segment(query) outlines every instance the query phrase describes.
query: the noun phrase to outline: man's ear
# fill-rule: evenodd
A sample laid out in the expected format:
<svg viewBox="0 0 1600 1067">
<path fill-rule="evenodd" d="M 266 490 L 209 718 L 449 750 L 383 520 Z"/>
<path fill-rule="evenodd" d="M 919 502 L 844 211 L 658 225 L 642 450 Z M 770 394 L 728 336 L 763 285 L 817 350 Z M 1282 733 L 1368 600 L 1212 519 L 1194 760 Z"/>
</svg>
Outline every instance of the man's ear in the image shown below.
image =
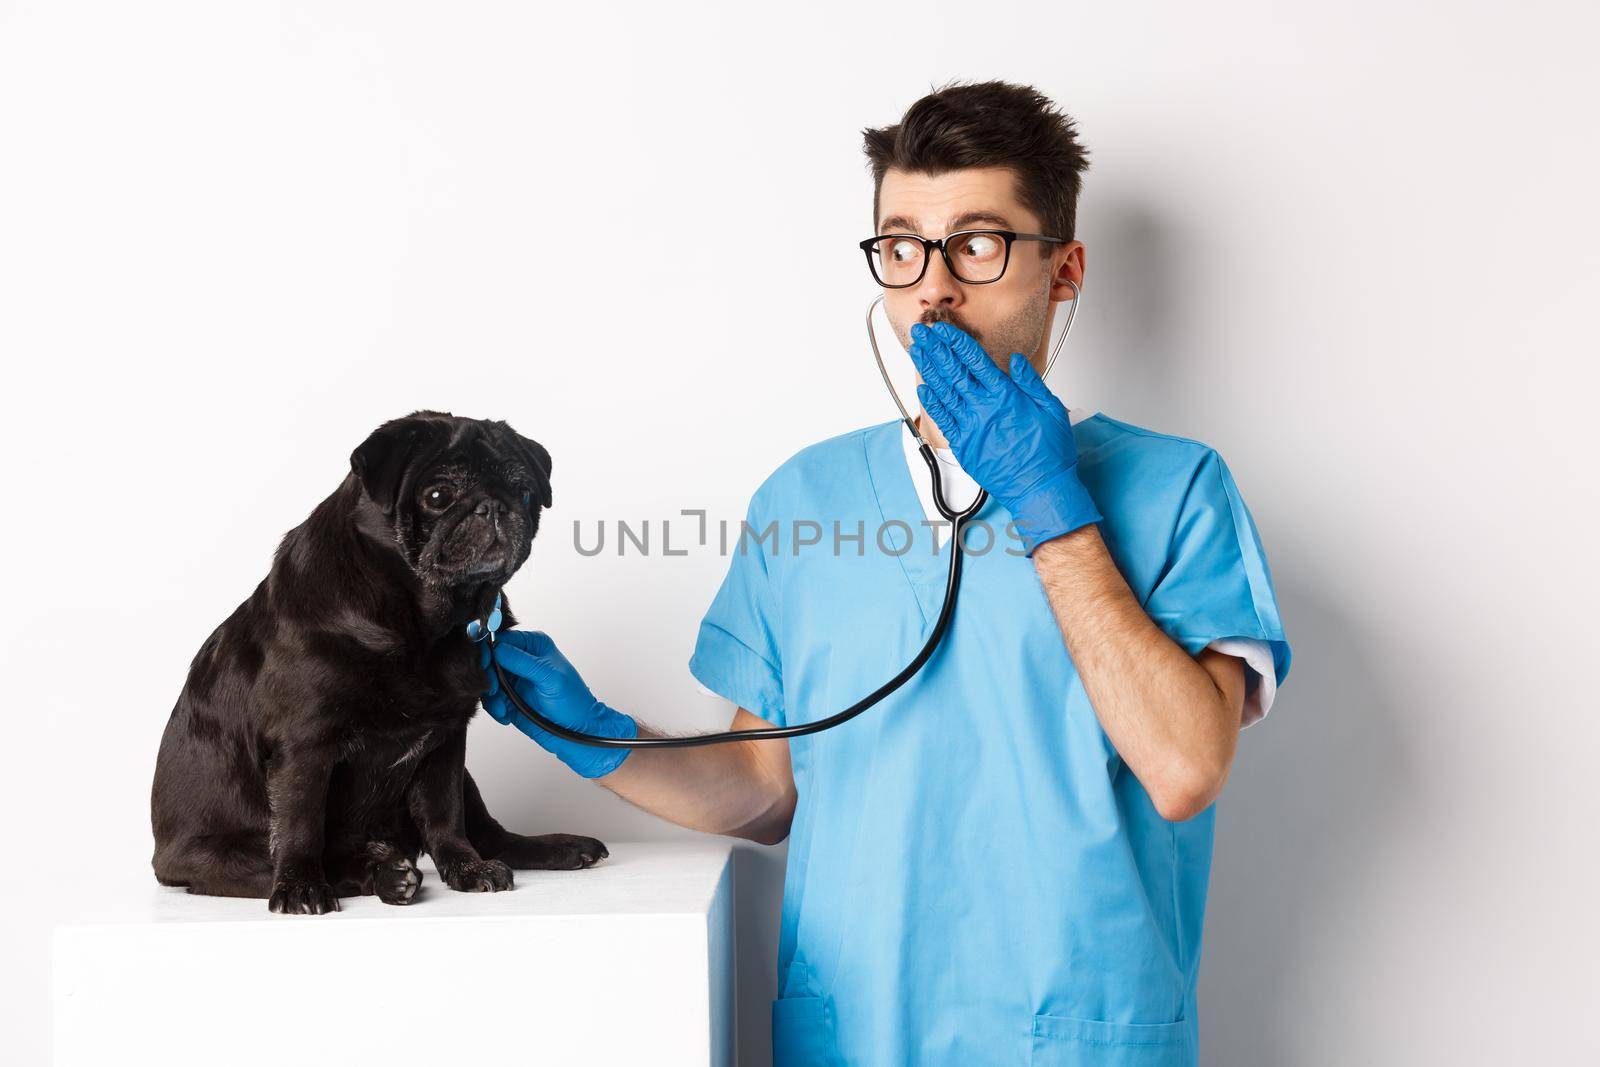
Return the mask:
<svg viewBox="0 0 1600 1067">
<path fill-rule="evenodd" d="M 543 507 L 548 508 L 552 505 L 551 478 L 551 458 L 547 450 L 536 441 L 519 434 L 503 421 L 498 424 L 506 435 L 518 457 L 532 472 L 539 491 L 538 496 Z"/>
<path fill-rule="evenodd" d="M 409 416 L 384 423 L 350 454 L 351 468 L 367 496 L 388 515 L 393 514 L 398 502 L 405 474 L 420 445 L 436 431 L 434 424 Z"/>
</svg>

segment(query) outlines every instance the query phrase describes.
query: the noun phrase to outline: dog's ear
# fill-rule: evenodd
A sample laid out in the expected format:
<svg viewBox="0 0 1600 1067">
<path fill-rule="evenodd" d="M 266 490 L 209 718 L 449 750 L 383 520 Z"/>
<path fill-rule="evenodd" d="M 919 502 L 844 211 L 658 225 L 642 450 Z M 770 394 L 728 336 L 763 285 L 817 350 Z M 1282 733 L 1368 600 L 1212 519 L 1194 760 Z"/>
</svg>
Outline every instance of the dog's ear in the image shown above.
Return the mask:
<svg viewBox="0 0 1600 1067">
<path fill-rule="evenodd" d="M 366 494 L 387 515 L 394 514 L 406 472 L 423 444 L 438 435 L 439 427 L 434 423 L 409 416 L 388 422 L 373 432 L 350 456 L 351 468 Z"/>
<path fill-rule="evenodd" d="M 505 435 L 514 453 L 531 471 L 538 486 L 538 496 L 543 507 L 548 508 L 552 505 L 551 478 L 551 458 L 547 450 L 536 441 L 519 434 L 502 420 L 498 425 Z"/>
</svg>

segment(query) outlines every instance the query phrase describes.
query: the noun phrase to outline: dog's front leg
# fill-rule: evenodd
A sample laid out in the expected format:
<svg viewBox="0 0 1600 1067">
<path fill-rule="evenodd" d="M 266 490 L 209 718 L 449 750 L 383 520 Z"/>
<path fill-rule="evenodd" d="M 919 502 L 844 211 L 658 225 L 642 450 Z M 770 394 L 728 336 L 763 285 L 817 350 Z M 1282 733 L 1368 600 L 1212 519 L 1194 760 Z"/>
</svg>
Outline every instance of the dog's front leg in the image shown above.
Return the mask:
<svg viewBox="0 0 1600 1067">
<path fill-rule="evenodd" d="M 499 891 L 513 888 L 511 869 L 498 860 L 483 860 L 466 836 L 463 789 L 466 736 L 464 727 L 426 756 L 414 775 L 407 796 L 408 807 L 426 849 L 433 859 L 442 879 L 453 889 L 468 892 Z"/>
<path fill-rule="evenodd" d="M 341 910 L 337 898 L 327 881 L 323 861 L 327 793 L 335 755 L 328 746 L 284 744 L 269 762 L 266 773 L 270 823 L 269 848 L 273 864 L 274 880 L 269 902 L 270 911 L 291 914 L 320 914 Z"/>
</svg>

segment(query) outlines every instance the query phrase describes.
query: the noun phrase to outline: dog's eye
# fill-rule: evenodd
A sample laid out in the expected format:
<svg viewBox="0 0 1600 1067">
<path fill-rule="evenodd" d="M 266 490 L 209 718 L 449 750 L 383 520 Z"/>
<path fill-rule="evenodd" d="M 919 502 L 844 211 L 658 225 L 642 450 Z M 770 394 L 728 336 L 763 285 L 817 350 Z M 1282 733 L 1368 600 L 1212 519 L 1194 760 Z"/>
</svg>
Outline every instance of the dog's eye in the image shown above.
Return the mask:
<svg viewBox="0 0 1600 1067">
<path fill-rule="evenodd" d="M 531 491 L 524 490 L 521 497 L 522 505 L 526 508 L 531 504 L 532 496 Z"/>
<path fill-rule="evenodd" d="M 442 511 L 448 508 L 454 500 L 454 494 L 448 486 L 438 485 L 425 490 L 423 494 L 423 502 L 429 509 Z"/>
</svg>

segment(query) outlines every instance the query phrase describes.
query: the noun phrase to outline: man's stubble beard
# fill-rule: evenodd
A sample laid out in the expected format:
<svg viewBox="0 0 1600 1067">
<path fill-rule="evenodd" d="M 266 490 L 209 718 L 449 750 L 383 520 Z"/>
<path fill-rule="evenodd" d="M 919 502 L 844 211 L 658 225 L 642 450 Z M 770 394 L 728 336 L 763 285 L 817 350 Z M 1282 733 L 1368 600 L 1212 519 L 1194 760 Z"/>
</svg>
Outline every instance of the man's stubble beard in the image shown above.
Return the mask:
<svg viewBox="0 0 1600 1067">
<path fill-rule="evenodd" d="M 1042 269 L 1038 276 L 1038 284 L 1031 298 L 1013 314 L 986 331 L 980 332 L 961 316 L 942 306 L 930 308 L 916 320 L 928 326 L 941 321 L 948 322 L 972 336 L 1005 373 L 1009 373 L 1011 354 L 1020 352 L 1031 360 L 1042 344 L 1050 325 L 1051 305 L 1048 299 L 1051 273 Z M 908 350 L 911 344 L 908 323 L 903 331 L 898 323 L 891 323 L 902 346 Z"/>
</svg>

